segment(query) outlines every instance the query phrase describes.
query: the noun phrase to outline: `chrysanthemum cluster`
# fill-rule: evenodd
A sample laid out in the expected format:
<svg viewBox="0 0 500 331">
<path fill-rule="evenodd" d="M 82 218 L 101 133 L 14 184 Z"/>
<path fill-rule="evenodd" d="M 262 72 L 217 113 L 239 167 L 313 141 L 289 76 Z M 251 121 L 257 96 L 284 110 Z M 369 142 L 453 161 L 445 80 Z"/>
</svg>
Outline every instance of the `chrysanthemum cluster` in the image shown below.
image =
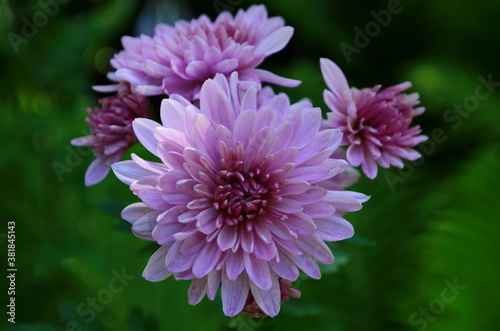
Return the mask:
<svg viewBox="0 0 500 331">
<path fill-rule="evenodd" d="M 377 173 L 377 164 L 403 166 L 400 158 L 415 159 L 419 155 L 411 148 L 424 139 L 418 127 L 409 127 L 412 117 L 423 112 L 423 108 L 412 108 L 418 104 L 418 94 L 402 94 L 410 85 L 405 83 L 380 91 L 380 87 L 359 90 L 349 87 L 341 70 L 331 61 L 322 58 L 321 67 L 327 85 L 331 90 L 324 93 L 325 102 L 332 111 L 325 123 L 319 109 L 306 100 L 292 104 L 286 94 L 276 94 L 265 82 L 294 87 L 300 82 L 282 77 L 256 67 L 269 55 L 281 50 L 288 42 L 293 32 L 280 17 L 268 18 L 265 6 L 252 6 L 246 11 L 240 10 L 235 17 L 224 12 L 213 22 L 205 16 L 189 21 L 181 21 L 172 26 L 158 25 L 154 36 L 123 37 L 124 49 L 110 61 L 117 70 L 109 76 L 119 85 L 100 87 L 100 91 L 117 91 L 116 95 L 102 99 L 100 108 L 88 111 L 91 136 L 73 140 L 73 144 L 93 146 L 96 159 L 87 172 L 86 185 L 92 185 L 102 180 L 111 166 L 115 174 L 141 201 L 124 208 L 121 216 L 131 223 L 133 233 L 139 238 L 158 243 L 158 248 L 149 261 L 142 275 L 149 281 L 160 281 L 171 276 L 178 280 L 192 280 L 187 294 L 189 303 L 195 305 L 206 296 L 212 301 L 220 288 L 224 315 L 243 313 L 255 318 L 278 315 L 283 301 L 300 297 L 300 291 L 291 287 L 301 271 L 315 280 L 321 277 L 318 263 L 331 264 L 334 258 L 326 242 L 346 239 L 354 235 L 353 226 L 343 218 L 345 213 L 359 210 L 368 198 L 365 194 L 345 190 L 359 179 L 360 175 L 352 166 L 361 166 L 367 177 L 374 178 Z M 117 162 L 136 140 L 157 158 L 150 162 L 132 153 L 131 160 Z M 158 113 L 162 123 L 151 120 L 147 100 L 149 95 L 165 95 Z M 340 145 L 348 145 L 347 151 Z"/>
<path fill-rule="evenodd" d="M 134 120 L 134 130 L 141 143 L 162 162 L 152 163 L 133 155 L 131 160 L 112 165 L 115 173 L 143 202 L 125 208 L 122 216 L 133 223 L 133 229 L 140 229 L 140 236 L 157 242 L 161 246 L 144 271 L 144 278 L 155 281 L 163 279 L 173 274 L 176 279 L 192 279 L 189 300 L 194 305 L 206 294 L 212 300 L 220 284 L 224 312 L 230 316 L 241 312 L 250 293 L 258 306 L 268 315 L 275 316 L 280 308 L 281 295 L 278 277 L 291 281 L 297 280 L 299 268 L 312 278 L 320 278 L 320 272 L 315 260 L 328 264 L 333 263 L 333 256 L 324 241 L 342 240 L 353 235 L 352 226 L 340 216 L 341 213 L 359 210 L 367 197 L 359 193 L 325 189 L 320 185 L 345 171 L 349 164 L 344 160 L 329 157 L 338 147 L 342 137 L 340 130 L 319 130 L 321 123 L 321 110 L 306 102 L 292 105 L 285 94 L 269 96 L 259 103 L 260 92 L 258 84 L 243 90 L 236 73 L 228 80 L 221 74 L 207 81 L 202 85 L 199 109 L 177 94 L 163 101 L 161 109 L 162 125 L 147 119 Z"/>
<path fill-rule="evenodd" d="M 118 70 L 112 75 L 115 79 L 129 81 L 135 88 L 138 93 L 145 95 L 178 94 L 189 100 L 198 99 L 202 83 L 218 74 L 223 74 L 227 77 L 233 72 L 239 72 L 240 79 L 256 82 L 269 82 L 291 87 L 299 85 L 299 81 L 282 78 L 265 70 L 256 68 L 266 57 L 283 49 L 293 35 L 293 28 L 285 26 L 282 17 L 268 18 L 265 6 L 251 6 L 247 11 L 240 10 L 234 18 L 229 12 L 224 12 L 213 22 L 205 15 L 191 21 L 179 21 L 173 26 L 159 24 L 153 37 L 142 35 L 138 38 L 122 37 L 124 49 L 111 60 L 111 64 Z"/>
<path fill-rule="evenodd" d="M 90 128 L 90 135 L 78 138 L 72 140 L 72 144 L 78 146 L 88 146 L 93 147 L 93 151 L 96 158 L 92 164 L 88 168 L 85 178 L 85 184 L 88 186 L 93 185 L 103 180 L 108 173 L 112 164 L 120 160 L 125 153 L 137 140 L 132 128 L 132 122 L 135 118 L 148 116 L 148 103 L 146 98 L 131 91 L 130 86 L 127 82 L 122 82 L 122 84 L 116 85 L 117 94 L 109 97 L 103 98 L 99 100 L 101 107 L 94 109 L 88 108 L 87 111 L 88 116 L 86 121 Z"/>
</svg>

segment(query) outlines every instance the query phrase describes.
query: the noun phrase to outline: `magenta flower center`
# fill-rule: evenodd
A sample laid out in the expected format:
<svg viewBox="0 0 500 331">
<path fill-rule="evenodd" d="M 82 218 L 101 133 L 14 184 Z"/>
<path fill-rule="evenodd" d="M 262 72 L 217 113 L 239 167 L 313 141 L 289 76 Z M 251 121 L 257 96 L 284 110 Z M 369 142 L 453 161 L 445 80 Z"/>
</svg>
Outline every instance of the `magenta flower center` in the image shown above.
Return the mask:
<svg viewBox="0 0 500 331">
<path fill-rule="evenodd" d="M 272 185 L 271 188 L 263 183 L 269 179 L 269 175 L 262 176 L 261 172 L 258 168 L 247 172 L 238 169 L 234 171 L 221 170 L 217 175 L 217 182 L 221 184 L 215 189 L 214 196 L 214 208 L 222 212 L 224 216 L 223 218 L 226 224 L 230 225 L 234 225 L 241 221 L 247 220 L 251 220 L 264 213 L 270 197 L 277 192 L 278 184 Z M 237 168 L 242 168 L 242 164 L 238 164 Z"/>
</svg>

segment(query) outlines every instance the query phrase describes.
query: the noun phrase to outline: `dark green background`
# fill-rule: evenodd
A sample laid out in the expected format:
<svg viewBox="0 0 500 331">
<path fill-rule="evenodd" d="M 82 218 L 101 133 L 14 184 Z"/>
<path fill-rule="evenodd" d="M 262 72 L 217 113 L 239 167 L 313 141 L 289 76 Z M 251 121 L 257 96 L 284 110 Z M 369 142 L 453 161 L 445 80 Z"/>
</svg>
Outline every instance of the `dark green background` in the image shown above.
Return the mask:
<svg viewBox="0 0 500 331">
<path fill-rule="evenodd" d="M 284 304 L 280 316 L 260 322 L 243 317 L 223 317 L 220 300 L 205 300 L 194 308 L 187 304 L 188 281 L 149 283 L 140 276 L 154 247 L 130 234 L 129 225 L 118 216 L 123 205 L 137 201 L 128 188 L 111 175 L 96 187 L 84 188 L 83 176 L 93 157 L 69 144 L 70 139 L 83 135 L 86 106 L 95 106 L 98 95 L 91 90 L 91 85 L 105 83 L 109 57 L 120 48 L 120 35 L 133 34 L 136 22 L 153 22 L 154 15 L 141 13 L 142 1 L 70 1 L 15 52 L 7 37 L 9 32 L 22 36 L 23 16 L 30 20 L 42 7 L 35 1 L 0 1 L 1 125 L 2 140 L 1 163 L 1 307 L 7 303 L 5 274 L 7 221 L 16 221 L 17 269 L 16 297 L 17 313 L 15 326 L 7 322 L 3 307 L 0 320 L 12 330 L 63 330 L 74 323 L 82 330 L 471 330 L 499 330 L 498 307 L 500 271 L 499 179 L 500 157 L 500 87 L 461 116 L 448 110 L 474 99 L 480 76 L 500 82 L 499 57 L 500 1 L 445 1 L 401 0 L 402 12 L 391 16 L 391 21 L 347 62 L 339 46 L 343 42 L 354 45 L 355 27 L 362 29 L 374 19 L 369 11 L 386 9 L 388 1 L 268 1 L 267 6 L 271 16 L 281 15 L 296 31 L 286 50 L 267 59 L 263 66 L 285 76 L 304 81 L 297 89 L 284 89 L 294 101 L 307 97 L 326 110 L 320 94 L 325 87 L 319 68 L 319 57 L 327 57 L 339 64 L 353 86 L 392 85 L 410 79 L 427 111 L 415 120 L 427 135 L 439 134 L 425 146 L 422 162 L 410 163 L 404 171 L 382 169 L 375 180 L 363 178 L 352 189 L 373 196 L 361 211 L 346 216 L 355 226 L 356 238 L 331 245 L 337 260 L 333 267 L 325 267 L 321 281 L 301 277 L 296 285 L 303 292 L 302 299 Z M 77 307 L 107 289 L 114 272 L 123 270 L 134 278 L 88 323 L 89 315 L 78 314 Z M 184 19 L 205 13 L 214 18 L 217 13 L 212 1 L 192 1 L 182 3 Z M 221 0 L 227 9 L 246 8 L 252 1 Z M 456 281 L 463 288 L 455 294 L 446 291 L 447 283 Z M 58 178 L 53 166 L 68 166 Z M 421 309 L 431 309 L 427 319 L 417 315 Z M 176 18 L 176 11 L 169 6 L 167 14 Z M 147 156 L 139 146 L 134 150 Z M 162 8 L 160 1 L 151 5 Z"/>
</svg>

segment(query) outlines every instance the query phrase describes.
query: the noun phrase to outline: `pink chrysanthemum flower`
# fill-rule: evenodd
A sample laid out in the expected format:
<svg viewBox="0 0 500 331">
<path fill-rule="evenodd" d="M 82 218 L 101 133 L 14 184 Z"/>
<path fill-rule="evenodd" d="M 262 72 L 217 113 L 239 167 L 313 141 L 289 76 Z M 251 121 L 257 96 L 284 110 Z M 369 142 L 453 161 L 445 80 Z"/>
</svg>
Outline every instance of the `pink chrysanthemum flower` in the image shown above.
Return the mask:
<svg viewBox="0 0 500 331">
<path fill-rule="evenodd" d="M 405 94 L 401 92 L 411 87 L 411 83 L 407 82 L 381 90 L 380 84 L 372 88 L 358 89 L 349 87 L 347 80 L 339 67 L 331 61 L 323 58 L 320 62 L 323 76 L 327 85 L 331 91 L 325 89 L 323 96 L 325 102 L 331 111 L 328 115 L 328 123 L 331 128 L 340 128 L 344 134 L 341 145 L 349 145 L 347 152 L 347 159 L 352 166 L 361 166 L 363 171 L 371 180 L 377 176 L 377 163 L 386 169 L 392 165 L 402 168 L 403 164 L 401 158 L 412 160 L 418 159 L 421 155 L 411 148 L 428 138 L 420 134 L 421 130 L 419 126 L 410 127 L 411 122 L 414 117 L 423 113 L 425 109 L 421 107 L 415 108 L 419 103 L 419 93 Z"/>
<path fill-rule="evenodd" d="M 85 185 L 90 186 L 98 183 L 103 180 L 110 170 L 112 164 L 118 161 L 131 146 L 137 142 L 135 135 L 132 128 L 132 122 L 135 118 L 148 116 L 148 104 L 147 99 L 143 96 L 132 93 L 128 83 L 124 83 L 116 86 L 117 94 L 109 97 L 103 98 L 99 100 L 101 107 L 94 109 L 88 107 L 87 112 L 88 116 L 86 122 L 90 128 L 91 135 L 74 139 L 70 142 L 74 145 L 79 146 L 88 146 L 93 147 L 93 152 L 96 157 L 87 170 L 85 177 Z"/>
<path fill-rule="evenodd" d="M 280 17 L 269 18 L 264 5 L 250 7 L 247 11 L 239 10 L 235 18 L 228 12 L 222 12 L 214 22 L 204 15 L 191 21 L 179 21 L 173 26 L 162 24 L 157 25 L 154 37 L 142 35 L 136 38 L 126 36 L 121 39 L 124 49 L 112 59 L 111 64 L 118 70 L 110 75 L 111 80 L 128 80 L 135 88 L 137 92 L 145 95 L 178 94 L 191 101 L 197 99 L 202 83 L 220 73 L 229 76 L 232 72 L 237 71 L 241 80 L 257 82 L 268 82 L 290 87 L 297 86 L 301 82 L 280 77 L 268 71 L 256 68 L 266 57 L 283 49 L 293 35 L 293 28 L 284 25 L 284 20 Z"/>
<path fill-rule="evenodd" d="M 283 294 L 279 279 L 295 281 L 300 269 L 312 278 L 321 278 L 317 261 L 327 264 L 334 263 L 333 255 L 324 241 L 341 240 L 353 236 L 353 226 L 337 214 L 359 210 L 368 197 L 356 192 L 326 190 L 319 185 L 342 173 L 348 166 L 347 161 L 329 158 L 340 142 L 342 134 L 338 129 L 319 130 L 322 119 L 320 109 L 311 107 L 307 101 L 292 105 L 285 94 L 270 96 L 269 88 L 259 91 L 260 86 L 255 84 L 243 90 L 235 72 L 229 80 L 221 74 L 203 84 L 198 108 L 177 94 L 163 101 L 161 108 L 162 125 L 147 119 L 135 119 L 133 126 L 138 139 L 148 150 L 159 158 L 159 162 L 146 161 L 133 154 L 132 160 L 113 164 L 114 173 L 143 201 L 129 206 L 122 212 L 122 217 L 133 224 L 132 229 L 139 238 L 158 242 L 161 246 L 151 258 L 143 274 L 148 281 L 160 281 L 173 274 L 175 278 L 192 280 L 188 293 L 189 303 L 195 305 L 206 295 L 213 300 L 220 285 L 224 313 L 230 317 L 241 312 L 250 296 L 265 314 L 276 317 L 280 309 L 280 302 L 292 293 Z"/>
</svg>

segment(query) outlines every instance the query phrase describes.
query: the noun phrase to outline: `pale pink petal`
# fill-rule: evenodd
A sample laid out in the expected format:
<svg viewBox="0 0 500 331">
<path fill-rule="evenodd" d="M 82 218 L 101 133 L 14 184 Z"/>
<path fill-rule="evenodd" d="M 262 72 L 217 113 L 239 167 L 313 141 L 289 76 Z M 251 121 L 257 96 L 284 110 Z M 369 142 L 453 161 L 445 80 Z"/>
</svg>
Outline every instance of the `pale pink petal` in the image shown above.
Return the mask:
<svg viewBox="0 0 500 331">
<path fill-rule="evenodd" d="M 297 279 L 299 275 L 299 272 L 294 262 L 287 257 L 286 255 L 282 254 L 280 254 L 280 259 L 278 263 L 275 263 L 271 262 L 270 265 L 273 271 L 279 276 L 285 279 L 293 281 Z"/>
<path fill-rule="evenodd" d="M 133 223 L 132 230 L 135 235 L 139 238 L 150 241 L 155 241 L 152 235 L 153 230 L 156 225 L 156 221 L 158 217 L 160 212 L 156 211 L 151 211 Z"/>
<path fill-rule="evenodd" d="M 146 267 L 142 275 L 146 280 L 155 282 L 163 280 L 170 276 L 172 273 L 168 271 L 165 266 L 165 257 L 171 245 L 166 245 L 160 247 L 150 258 Z"/>
<path fill-rule="evenodd" d="M 214 300 L 215 297 L 220 284 L 221 284 L 221 273 L 224 271 L 217 271 L 213 270 L 211 271 L 210 271 L 206 277 L 207 277 L 207 295 L 210 300 Z"/>
<path fill-rule="evenodd" d="M 255 300 L 258 305 L 265 313 L 271 317 L 275 316 L 279 313 L 281 306 L 280 302 L 281 296 L 280 286 L 276 275 L 273 274 L 271 277 L 271 285 L 269 289 L 265 290 L 258 286 L 252 282 L 250 282 L 250 288 L 253 296 Z"/>
<path fill-rule="evenodd" d="M 153 172 L 142 167 L 138 165 L 133 161 L 123 161 L 113 164 L 111 167 L 117 178 L 124 183 L 128 185 L 132 184 L 135 181 L 141 178 L 149 176 L 157 175 L 157 173 Z"/>
<path fill-rule="evenodd" d="M 199 303 L 203 298 L 205 295 L 207 291 L 207 277 L 202 277 L 204 278 L 197 279 L 193 279 L 190 286 L 188 290 L 188 303 L 191 305 L 195 305 Z"/>
<path fill-rule="evenodd" d="M 283 49 L 292 37 L 294 30 L 291 26 L 287 26 L 282 28 L 275 31 L 264 39 L 258 46 L 255 53 L 260 54 L 269 55 L 277 52 Z"/>
<path fill-rule="evenodd" d="M 325 81 L 330 90 L 335 93 L 338 97 L 343 99 L 345 95 L 350 96 L 350 89 L 346 78 L 342 71 L 334 62 L 330 60 L 325 58 L 320 58 L 320 64 L 321 70 Z"/>
<path fill-rule="evenodd" d="M 266 261 L 260 260 L 256 258 L 251 254 L 245 253 L 244 255 L 245 269 L 252 282 L 260 288 L 264 290 L 269 290 L 272 285 L 272 277 L 268 262 Z"/>
<path fill-rule="evenodd" d="M 133 121 L 133 128 L 138 140 L 140 141 L 143 146 L 147 148 L 149 152 L 150 152 L 156 156 L 158 156 L 157 148 L 158 144 L 158 140 L 154 137 L 154 129 L 161 126 L 159 124 L 151 120 L 143 118 L 140 118 Z"/>
<path fill-rule="evenodd" d="M 269 83 L 279 85 L 287 87 L 296 87 L 301 84 L 301 81 L 293 79 L 285 78 L 277 75 L 266 70 L 260 69 L 255 69 L 251 72 L 254 73 L 261 81 Z"/>
<path fill-rule="evenodd" d="M 346 239 L 352 237 L 354 234 L 354 230 L 351 224 L 343 218 L 338 216 L 333 215 L 326 218 L 315 219 L 315 223 L 317 227 L 317 236 L 323 240 L 330 241 L 336 241 Z"/>
<path fill-rule="evenodd" d="M 239 313 L 240 313 L 244 306 L 248 295 L 249 290 L 249 286 L 248 277 L 245 273 L 240 274 L 236 279 L 230 280 L 227 276 L 225 272 L 222 272 L 222 283 L 221 294 L 224 314 L 227 316 L 234 316 Z"/>
<path fill-rule="evenodd" d="M 193 264 L 193 268 L 192 270 L 194 275 L 199 278 L 204 276 L 208 274 L 212 270 L 216 264 L 220 255 L 221 255 L 221 251 L 216 243 L 208 243 L 199 253 Z"/>
<path fill-rule="evenodd" d="M 241 250 L 237 250 L 236 252 L 229 252 L 227 256 L 226 264 L 226 268 L 227 276 L 230 280 L 234 280 L 244 269 L 245 264 L 244 263 L 243 254 Z"/>
<path fill-rule="evenodd" d="M 110 171 L 110 165 L 106 163 L 106 159 L 100 158 L 98 157 L 92 162 L 86 172 L 85 177 L 85 185 L 90 186 L 94 185 L 102 181 Z"/>
</svg>

